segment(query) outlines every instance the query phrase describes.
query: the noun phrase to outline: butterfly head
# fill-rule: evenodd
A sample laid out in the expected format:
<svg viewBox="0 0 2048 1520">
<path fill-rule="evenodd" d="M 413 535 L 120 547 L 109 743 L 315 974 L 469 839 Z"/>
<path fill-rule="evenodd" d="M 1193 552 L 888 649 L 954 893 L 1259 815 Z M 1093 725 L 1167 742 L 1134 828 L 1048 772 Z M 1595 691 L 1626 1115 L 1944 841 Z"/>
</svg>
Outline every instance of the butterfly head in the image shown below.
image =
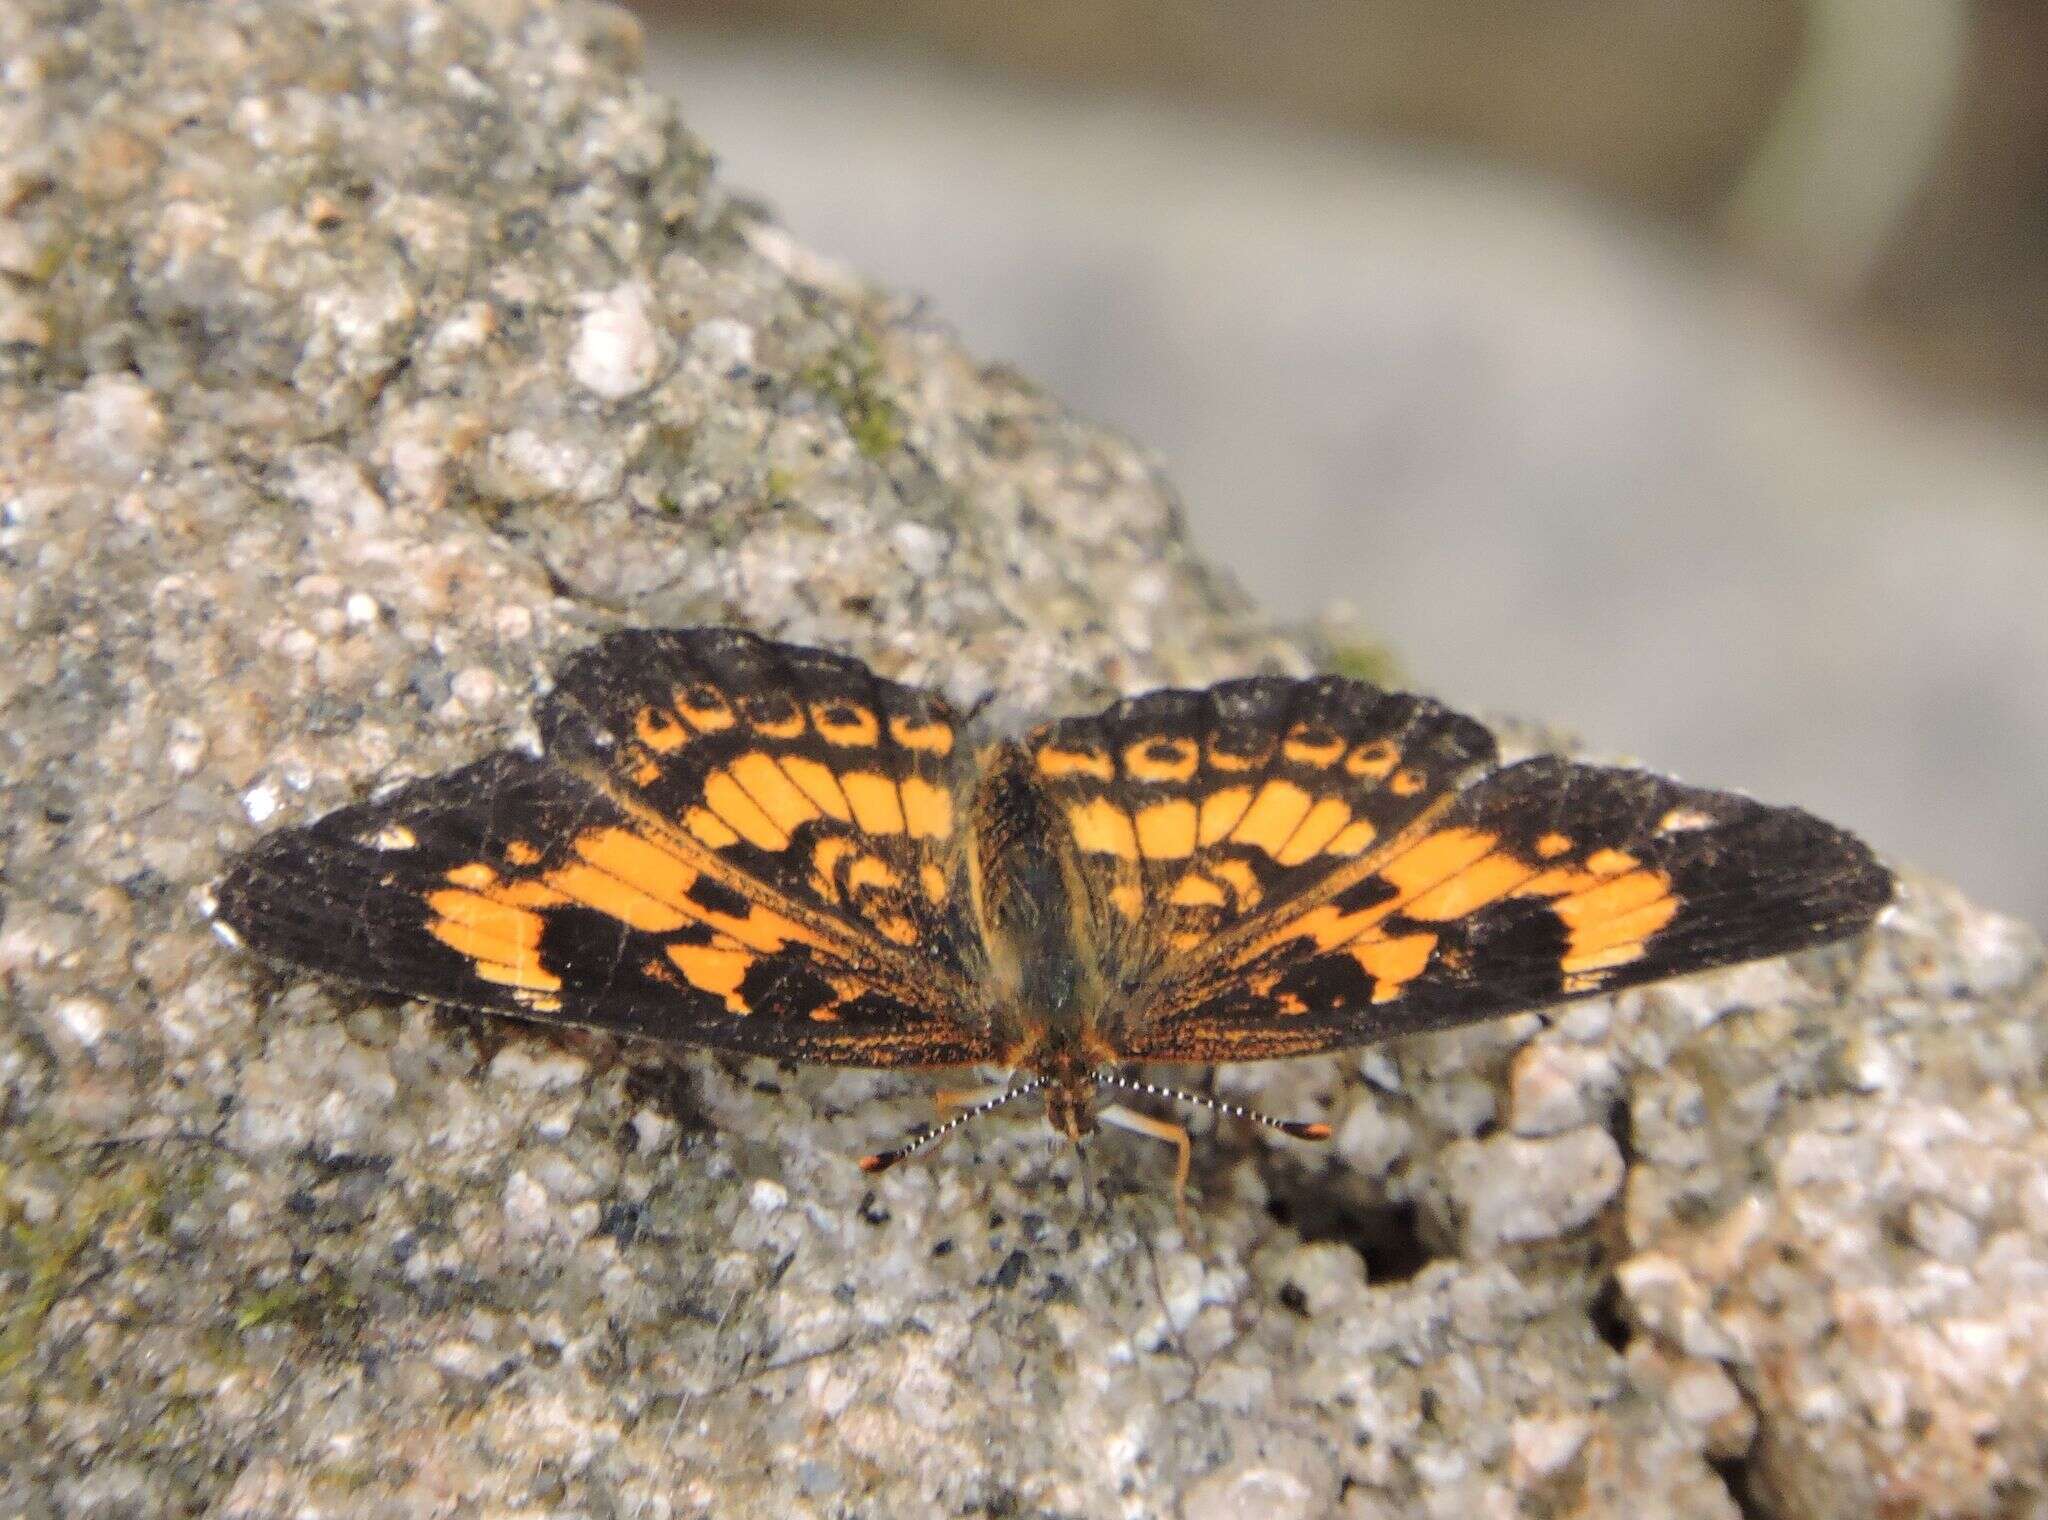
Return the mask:
<svg viewBox="0 0 2048 1520">
<path fill-rule="evenodd" d="M 1075 1142 L 1081 1141 L 1093 1133 L 1097 1126 L 1095 1105 L 1098 1077 L 1096 1069 L 1078 1063 L 1041 1073 L 1047 1122 L 1054 1131 Z"/>
</svg>

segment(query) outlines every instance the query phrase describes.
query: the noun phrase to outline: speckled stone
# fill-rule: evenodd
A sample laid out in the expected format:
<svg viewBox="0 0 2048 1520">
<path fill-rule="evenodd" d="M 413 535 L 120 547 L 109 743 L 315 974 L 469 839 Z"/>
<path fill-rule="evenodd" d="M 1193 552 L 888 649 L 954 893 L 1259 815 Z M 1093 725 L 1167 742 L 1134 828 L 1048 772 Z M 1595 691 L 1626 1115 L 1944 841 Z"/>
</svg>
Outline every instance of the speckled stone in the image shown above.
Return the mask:
<svg viewBox="0 0 2048 1520">
<path fill-rule="evenodd" d="M 869 1180 L 850 1161 L 929 1113 L 922 1081 L 649 1051 L 360 996 L 238 958 L 206 932 L 205 888 L 233 849 L 376 787 L 532 737 L 531 706 L 566 653 L 614 626 L 724 620 L 846 649 L 1008 720 L 1155 685 L 1310 664 L 1187 548 L 1155 466 L 1010 374 L 979 365 L 914 304 L 869 289 L 725 194 L 700 146 L 634 78 L 635 32 L 617 13 L 509 1 L 0 9 L 0 689 L 5 867 L 0 972 L 0 1515 L 1192 1516 L 1214 1514 L 1704 1516 L 1795 1515 L 2018 1513 L 2043 1482 L 2048 1259 L 2042 959 L 2033 936 L 1921 881 L 1867 944 L 1349 1056 L 1219 1072 L 1220 1094 L 1340 1128 L 1322 1151 L 1201 1116 L 1188 1229 L 1176 1223 L 1160 1149 L 1112 1136 L 1078 1154 L 1027 1114 L 988 1121 L 921 1163 Z"/>
</svg>

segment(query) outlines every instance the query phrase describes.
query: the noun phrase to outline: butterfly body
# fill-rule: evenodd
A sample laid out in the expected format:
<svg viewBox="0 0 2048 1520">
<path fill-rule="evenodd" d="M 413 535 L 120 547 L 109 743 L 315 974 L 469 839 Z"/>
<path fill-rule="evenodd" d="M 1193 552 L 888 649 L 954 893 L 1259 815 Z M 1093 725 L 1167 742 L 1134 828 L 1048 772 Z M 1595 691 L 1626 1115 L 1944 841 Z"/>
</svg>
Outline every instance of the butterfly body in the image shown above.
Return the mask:
<svg viewBox="0 0 2048 1520">
<path fill-rule="evenodd" d="M 542 754 L 502 753 L 258 840 L 217 886 L 216 924 L 257 952 L 393 993 L 663 1041 L 822 1064 L 877 1068 L 1008 1067 L 1042 1088 L 1052 1128 L 1078 1141 L 1096 1125 L 1096 1089 L 1119 1063 L 1242 1061 L 1329 1051 L 1817 945 L 1863 928 L 1891 896 L 1891 877 L 1853 837 L 1807 814 L 1634 771 L 1539 758 L 1501 767 L 1487 729 L 1430 701 L 1339 677 L 1242 679 L 1199 691 L 1159 691 L 977 747 L 943 698 L 881 678 L 858 661 L 725 628 L 616 633 L 572 657 L 538 712 Z"/>
<path fill-rule="evenodd" d="M 1117 1059 L 1114 1049 L 1099 1034 L 1111 978 L 1086 913 L 1086 880 L 1051 800 L 1033 777 L 1029 754 L 1014 742 L 998 742 L 981 751 L 965 840 L 970 889 L 968 904 L 986 960 L 981 989 L 992 1031 L 1001 1043 L 999 1063 L 1043 1082 L 1048 1125 L 1075 1141 L 1093 1132 L 1094 1074 Z"/>
</svg>

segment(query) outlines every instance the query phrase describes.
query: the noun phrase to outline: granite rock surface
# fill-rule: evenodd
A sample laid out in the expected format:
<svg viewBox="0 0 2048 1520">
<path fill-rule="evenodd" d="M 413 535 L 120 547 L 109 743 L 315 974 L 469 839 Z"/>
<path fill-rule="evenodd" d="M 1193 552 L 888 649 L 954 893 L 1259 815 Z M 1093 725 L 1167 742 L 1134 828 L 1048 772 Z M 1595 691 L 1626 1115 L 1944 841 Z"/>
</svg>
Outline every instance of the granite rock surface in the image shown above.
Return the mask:
<svg viewBox="0 0 2048 1520">
<path fill-rule="evenodd" d="M 848 650 L 1005 719 L 1146 687 L 1312 663 L 1188 549 L 1157 467 L 1011 374 L 977 365 L 936 322 L 799 247 L 716 181 L 707 152 L 635 78 L 635 33 L 615 12 L 533 4 L 132 4 L 0 10 L 0 788 L 0 1513 L 11 1515 L 1232 1516 L 2004 1516 L 2048 1514 L 2048 981 L 2034 936 L 1919 878 L 1868 939 L 1818 954 L 1334 1059 L 1222 1071 L 1219 1093 L 1337 1128 L 1323 1151 L 1201 1120 L 1189 1224 L 1179 1227 L 1156 1149 L 1111 1138 L 1079 1153 L 1026 1117 L 985 1124 L 933 1157 L 870 1182 L 849 1161 L 926 1116 L 921 1082 L 642 1050 L 372 999 L 250 963 L 210 936 L 201 910 L 223 859 L 258 833 L 523 737 L 552 667 L 593 634 L 624 625 L 727 621 Z"/>
</svg>

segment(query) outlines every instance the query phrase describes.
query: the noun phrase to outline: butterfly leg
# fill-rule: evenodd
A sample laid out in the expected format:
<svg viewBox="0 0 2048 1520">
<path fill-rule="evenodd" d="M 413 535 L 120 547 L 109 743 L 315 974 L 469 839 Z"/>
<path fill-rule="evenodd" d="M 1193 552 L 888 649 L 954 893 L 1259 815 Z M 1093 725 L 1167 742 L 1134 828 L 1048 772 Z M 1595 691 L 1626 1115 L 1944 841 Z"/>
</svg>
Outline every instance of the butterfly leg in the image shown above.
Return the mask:
<svg viewBox="0 0 2048 1520">
<path fill-rule="evenodd" d="M 1185 1194 L 1191 1167 L 1191 1142 L 1187 1131 L 1183 1126 L 1147 1115 L 1119 1104 L 1103 1107 L 1096 1115 L 1100 1122 L 1173 1144 L 1177 1149 L 1178 1156 L 1174 1184 L 1174 1192 L 1177 1218 L 1184 1233 L 1187 1227 Z"/>
</svg>

